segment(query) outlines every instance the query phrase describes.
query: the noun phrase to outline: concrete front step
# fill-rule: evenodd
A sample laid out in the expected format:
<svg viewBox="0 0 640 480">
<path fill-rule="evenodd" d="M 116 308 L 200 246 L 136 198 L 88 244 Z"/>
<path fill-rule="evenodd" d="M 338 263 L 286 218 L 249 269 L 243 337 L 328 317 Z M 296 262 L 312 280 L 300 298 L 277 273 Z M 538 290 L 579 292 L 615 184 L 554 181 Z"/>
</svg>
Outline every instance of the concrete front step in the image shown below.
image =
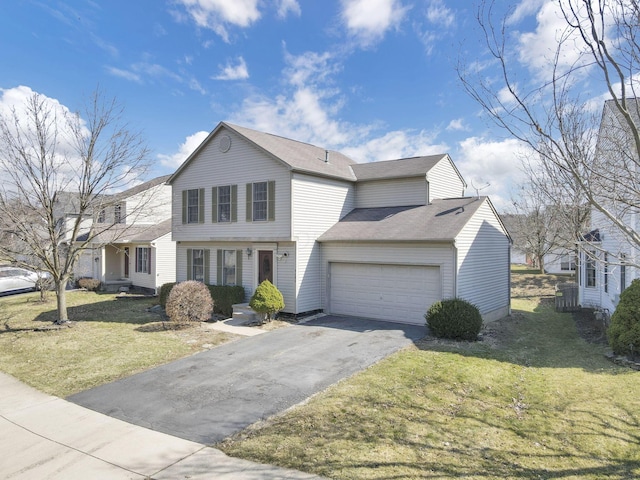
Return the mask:
<svg viewBox="0 0 640 480">
<path fill-rule="evenodd" d="M 258 321 L 258 318 L 256 312 L 252 310 L 248 303 L 244 303 L 242 304 L 236 304 L 232 305 L 233 311 L 232 317 L 234 321 L 233 323 L 239 325 L 244 325 L 254 323 Z"/>
</svg>

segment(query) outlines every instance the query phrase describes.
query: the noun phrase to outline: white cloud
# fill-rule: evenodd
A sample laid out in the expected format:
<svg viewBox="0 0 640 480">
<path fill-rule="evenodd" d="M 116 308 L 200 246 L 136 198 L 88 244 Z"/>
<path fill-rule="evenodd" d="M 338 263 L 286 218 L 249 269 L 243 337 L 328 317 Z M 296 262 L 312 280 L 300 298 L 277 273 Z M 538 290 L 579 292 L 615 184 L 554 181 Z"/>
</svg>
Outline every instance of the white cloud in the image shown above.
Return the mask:
<svg viewBox="0 0 640 480">
<path fill-rule="evenodd" d="M 181 143 L 177 152 L 170 154 L 158 154 L 157 156 L 163 166 L 173 169 L 177 169 L 207 137 L 210 132 L 200 131 L 187 137 L 183 143 Z"/>
<path fill-rule="evenodd" d="M 316 85 L 331 81 L 331 76 L 341 70 L 341 67 L 331 53 L 327 52 L 322 53 L 310 52 L 306 52 L 297 56 L 284 52 L 286 66 L 283 73 L 286 80 L 289 84 L 298 87 L 303 87 L 310 84 Z"/>
<path fill-rule="evenodd" d="M 346 27 L 348 34 L 363 48 L 369 47 L 377 43 L 383 39 L 388 30 L 399 27 L 409 8 L 402 5 L 399 0 L 341 0 L 341 4 L 342 8 L 341 17 Z"/>
<path fill-rule="evenodd" d="M 297 16 L 301 16 L 301 9 L 299 4 L 297 0 L 277 0 L 276 3 L 277 13 L 278 17 L 282 19 L 286 18 L 289 13 L 291 13 Z"/>
<path fill-rule="evenodd" d="M 446 128 L 447 131 L 465 131 L 469 129 L 467 125 L 465 125 L 464 120 L 461 118 L 457 118 L 459 119 L 455 119 L 451 120 Z"/>
<path fill-rule="evenodd" d="M 107 66 L 106 69 L 108 73 L 114 76 L 122 78 L 131 81 L 142 84 L 142 80 L 139 74 L 136 73 L 129 70 L 125 70 L 114 67 Z"/>
<path fill-rule="evenodd" d="M 480 195 L 489 195 L 496 208 L 501 211 L 510 206 L 510 200 L 512 187 L 525 181 L 526 177 L 521 168 L 521 159 L 526 150 L 522 144 L 516 139 L 506 139 L 501 141 L 491 140 L 480 137 L 470 137 L 459 143 L 459 148 L 457 156 L 454 160 L 468 185 L 467 195 L 476 195 L 474 187 L 481 188 Z M 485 188 L 486 184 L 491 184 Z"/>
<path fill-rule="evenodd" d="M 436 143 L 437 133 L 422 130 L 418 132 L 408 130 L 395 130 L 367 140 L 363 143 L 352 146 L 348 146 L 342 149 L 342 153 L 359 162 L 367 162 L 405 158 L 427 155 L 446 153 L 449 147 L 442 143 Z"/>
<path fill-rule="evenodd" d="M 536 17 L 536 27 L 534 31 L 523 32 L 519 36 L 517 45 L 519 61 L 528 68 L 535 77 L 547 79 L 552 78 L 554 68 L 557 68 L 556 75 L 560 75 L 570 69 L 576 67 L 579 60 L 585 49 L 584 44 L 576 30 L 569 27 L 557 2 L 552 0 L 547 0 L 538 11 Z M 557 48 L 561 49 L 556 59 Z"/>
<path fill-rule="evenodd" d="M 185 86 L 192 90 L 204 95 L 206 91 L 197 79 L 188 75 L 182 71 L 179 74 L 159 64 L 147 62 L 139 62 L 130 65 L 129 69 L 122 69 L 110 66 L 105 67 L 106 71 L 110 74 L 139 84 L 143 84 L 157 80 L 167 79 Z"/>
<path fill-rule="evenodd" d="M 228 25 L 244 28 L 248 27 L 255 22 L 262 16 L 258 8 L 259 0 L 177 0 L 177 3 L 182 4 L 185 8 L 189 17 L 195 22 L 197 26 L 210 29 L 220 36 L 225 42 L 229 43 L 229 34 L 227 30 Z"/>
<path fill-rule="evenodd" d="M 443 1 L 444 0 L 431 0 L 427 8 L 426 17 L 431 23 L 441 28 L 449 28 L 455 23 L 455 15 L 451 9 L 447 8 Z"/>
<path fill-rule="evenodd" d="M 246 63 L 242 56 L 237 58 L 237 62 L 234 66 L 229 62 L 224 66 L 220 66 L 221 72 L 212 78 L 218 80 L 241 80 L 248 79 L 249 75 Z"/>
<path fill-rule="evenodd" d="M 58 190 L 69 187 L 69 183 L 77 178 L 77 174 L 81 160 L 76 149 L 75 133 L 68 122 L 75 119 L 74 114 L 64 105 L 57 100 L 34 91 L 29 86 L 19 86 L 8 89 L 0 89 L 0 115 L 8 120 L 7 126 L 12 130 L 12 136 L 20 135 L 22 142 L 30 144 L 37 149 L 39 145 L 38 134 L 35 129 L 33 112 L 29 111 L 28 103 L 36 94 L 43 109 L 40 113 L 40 119 L 51 128 L 48 132 L 50 142 L 47 146 L 49 155 L 53 154 L 51 161 L 55 166 L 55 173 L 49 178 L 52 182 L 51 189 Z M 20 173 L 15 171 L 11 164 L 11 155 L 0 155 L 0 176 L 7 185 L 12 180 L 16 181 Z M 82 135 L 87 135 L 88 131 L 83 120 L 78 118 Z M 17 128 L 12 120 L 15 115 L 19 123 Z M 34 159 L 39 156 L 41 152 L 34 152 Z M 11 168 L 11 174 L 2 171 Z"/>
<path fill-rule="evenodd" d="M 426 25 L 421 24 L 421 22 L 415 22 L 414 27 L 416 30 L 419 38 L 423 44 L 427 55 L 432 53 L 437 41 L 447 34 L 455 25 L 456 18 L 454 12 L 446 6 L 442 0 L 429 0 L 424 16 L 426 20 Z"/>
</svg>

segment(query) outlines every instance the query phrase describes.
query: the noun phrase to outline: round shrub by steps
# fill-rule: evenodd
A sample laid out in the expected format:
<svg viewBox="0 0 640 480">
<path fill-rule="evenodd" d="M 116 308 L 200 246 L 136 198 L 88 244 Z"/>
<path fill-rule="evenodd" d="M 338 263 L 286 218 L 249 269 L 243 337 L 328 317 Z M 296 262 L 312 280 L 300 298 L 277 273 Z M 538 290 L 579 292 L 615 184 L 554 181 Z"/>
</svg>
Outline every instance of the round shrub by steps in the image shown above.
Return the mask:
<svg viewBox="0 0 640 480">
<path fill-rule="evenodd" d="M 211 317 L 213 310 L 213 301 L 206 285 L 200 282 L 191 280 L 176 284 L 171 290 L 168 297 L 166 305 L 166 313 L 170 320 L 176 323 L 203 322 L 208 321 Z"/>
<path fill-rule="evenodd" d="M 264 319 L 271 320 L 276 313 L 282 310 L 285 306 L 283 295 L 269 280 L 265 280 L 259 284 L 250 300 L 249 306 L 255 311 L 263 315 Z"/>
<path fill-rule="evenodd" d="M 620 355 L 640 355 L 640 280 L 636 279 L 622 293 L 618 304 L 611 318 L 611 323 L 607 331 L 607 335 L 610 346 L 615 354 Z"/>
<path fill-rule="evenodd" d="M 426 322 L 430 331 L 434 336 L 443 338 L 472 341 L 476 340 L 481 329 L 483 321 L 478 308 L 474 305 L 462 299 L 455 298 L 451 299 L 447 299 L 436 302 L 430 307 L 425 316 Z"/>
</svg>

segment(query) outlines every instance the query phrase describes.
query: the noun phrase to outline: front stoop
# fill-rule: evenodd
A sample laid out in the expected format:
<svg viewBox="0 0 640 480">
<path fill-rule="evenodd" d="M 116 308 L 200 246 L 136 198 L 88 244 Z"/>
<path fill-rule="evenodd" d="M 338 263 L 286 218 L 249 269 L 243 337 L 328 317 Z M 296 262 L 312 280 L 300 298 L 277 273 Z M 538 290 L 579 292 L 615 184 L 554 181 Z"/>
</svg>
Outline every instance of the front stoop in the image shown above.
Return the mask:
<svg viewBox="0 0 640 480">
<path fill-rule="evenodd" d="M 233 311 L 232 317 L 234 325 L 247 325 L 257 323 L 258 321 L 257 313 L 251 309 L 248 303 L 244 303 L 240 304 L 236 304 L 232 305 Z"/>
</svg>

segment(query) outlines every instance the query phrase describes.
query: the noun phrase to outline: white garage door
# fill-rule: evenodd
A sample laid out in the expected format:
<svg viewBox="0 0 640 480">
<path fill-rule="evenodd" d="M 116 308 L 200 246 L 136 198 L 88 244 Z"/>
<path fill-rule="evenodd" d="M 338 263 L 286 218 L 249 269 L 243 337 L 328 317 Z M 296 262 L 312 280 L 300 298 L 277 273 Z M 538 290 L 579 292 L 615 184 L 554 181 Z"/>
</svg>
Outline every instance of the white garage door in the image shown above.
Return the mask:
<svg viewBox="0 0 640 480">
<path fill-rule="evenodd" d="M 425 324 L 424 315 L 430 305 L 441 298 L 441 288 L 440 271 L 438 267 L 404 265 L 356 264 L 345 263 L 330 263 L 330 313 L 379 319 L 406 323 Z"/>
</svg>

